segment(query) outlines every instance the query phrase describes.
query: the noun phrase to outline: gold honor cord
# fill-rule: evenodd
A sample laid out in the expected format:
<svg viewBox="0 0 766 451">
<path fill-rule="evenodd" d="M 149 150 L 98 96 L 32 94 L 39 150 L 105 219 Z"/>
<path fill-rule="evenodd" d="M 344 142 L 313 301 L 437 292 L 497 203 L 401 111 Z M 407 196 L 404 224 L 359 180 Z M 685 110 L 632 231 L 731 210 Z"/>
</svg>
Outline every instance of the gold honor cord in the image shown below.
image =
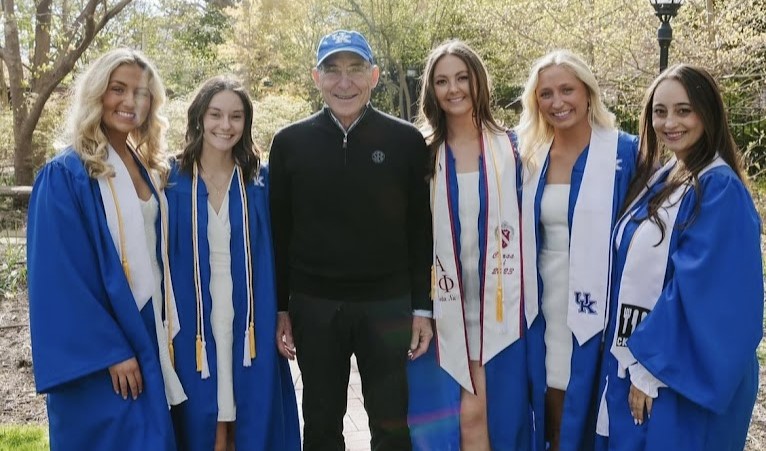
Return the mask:
<svg viewBox="0 0 766 451">
<path fill-rule="evenodd" d="M 497 254 L 497 264 L 498 272 L 497 276 L 496 303 L 496 320 L 502 323 L 504 316 L 503 294 L 502 239 L 502 215 L 501 217 L 502 194 L 500 184 L 500 179 L 496 162 L 495 153 L 490 147 L 489 152 L 492 159 L 498 194 L 498 226 L 496 231 L 498 247 Z M 435 258 L 431 268 L 431 292 L 432 302 L 436 302 L 436 283 Z M 431 210 L 434 211 L 435 203 L 435 194 L 436 188 L 431 190 Z M 437 152 L 435 162 L 439 163 L 442 150 L 441 145 Z M 482 134 L 480 140 L 481 151 L 484 155 L 484 139 Z M 485 168 L 485 176 L 488 176 L 487 171 L 487 159 L 483 157 Z M 489 193 L 486 194 L 488 198 L 487 203 L 489 203 Z"/>
<path fill-rule="evenodd" d="M 497 252 L 497 267 L 498 273 L 497 278 L 496 303 L 496 321 L 503 322 L 504 313 L 503 296 L 503 275 L 502 236 L 502 192 L 495 153 L 492 147 L 492 139 L 488 139 L 488 152 L 492 159 L 498 195 L 498 227 L 496 228 Z M 484 152 L 484 141 L 482 132 L 481 138 L 482 144 L 482 152 Z M 487 160 L 485 156 L 484 160 L 485 168 L 485 174 L 488 175 L 486 170 Z M 487 208 L 489 208 L 489 193 L 487 193 Z"/>
<path fill-rule="evenodd" d="M 197 203 L 198 177 L 198 167 L 196 163 L 193 168 L 192 189 L 191 196 L 192 202 L 191 206 L 192 214 L 192 228 L 193 262 L 196 305 L 196 335 L 195 348 L 196 372 L 203 372 L 202 358 L 204 329 L 203 316 L 203 306 L 202 299 L 200 267 L 199 262 L 198 225 L 198 207 Z"/>
<path fill-rule="evenodd" d="M 167 204 L 159 184 L 155 179 L 151 171 L 146 166 L 140 157 L 136 154 L 135 150 L 131 149 L 139 162 L 143 167 L 147 173 L 149 181 L 158 198 L 160 216 L 161 236 L 161 256 L 163 267 L 164 300 L 163 305 L 163 319 L 165 324 L 167 335 L 169 356 L 172 367 L 175 368 L 173 337 L 173 318 L 170 298 L 172 290 L 172 284 L 170 272 L 169 257 L 169 215 L 167 209 Z"/>
<path fill-rule="evenodd" d="M 243 174 L 238 166 L 236 170 L 240 187 L 240 191 L 243 221 L 243 233 L 245 260 L 245 266 L 247 277 L 248 311 L 247 325 L 245 335 L 246 345 L 246 349 L 249 349 L 249 359 L 243 357 L 243 362 L 245 366 L 250 366 L 250 361 L 256 357 L 256 349 L 254 323 L 254 310 L 255 310 L 253 289 L 254 285 L 252 262 L 250 234 L 250 223 L 246 188 Z"/>
<path fill-rule="evenodd" d="M 247 194 L 243 174 L 239 167 L 235 167 L 240 190 L 240 196 L 243 218 L 243 241 L 245 257 L 245 267 L 247 275 L 248 313 L 245 334 L 245 347 L 244 366 L 250 366 L 250 361 L 256 357 L 256 349 L 254 323 L 254 303 L 253 284 L 254 280 L 251 256 L 251 246 Z M 198 373 L 203 371 L 203 359 L 204 329 L 202 291 L 202 286 L 200 270 L 197 192 L 199 175 L 198 166 L 196 162 L 193 168 L 192 189 L 192 223 L 193 259 L 197 313 L 196 360 Z"/>
<path fill-rule="evenodd" d="M 118 224 L 118 228 L 120 252 L 121 263 L 124 273 L 129 284 L 132 283 L 129 263 L 127 259 L 127 247 L 125 242 L 124 223 L 118 198 L 116 194 L 112 179 L 111 177 L 107 177 L 107 181 L 116 209 Z"/>
<path fill-rule="evenodd" d="M 161 225 L 161 252 L 163 267 L 163 283 L 165 288 L 164 293 L 163 318 L 167 323 L 166 327 L 168 336 L 168 347 L 171 364 L 174 368 L 174 350 L 172 338 L 172 315 L 169 314 L 170 310 L 170 275 L 169 270 L 167 241 L 168 233 L 168 214 L 158 186 L 150 170 L 146 166 L 134 150 L 130 146 L 128 147 L 139 163 L 147 173 L 149 181 L 158 197 Z M 115 204 L 117 214 L 120 251 L 123 270 L 129 283 L 131 283 L 131 276 L 129 264 L 127 257 L 127 247 L 125 242 L 124 223 L 120 206 L 114 187 L 112 177 L 107 179 L 109 188 Z"/>
</svg>

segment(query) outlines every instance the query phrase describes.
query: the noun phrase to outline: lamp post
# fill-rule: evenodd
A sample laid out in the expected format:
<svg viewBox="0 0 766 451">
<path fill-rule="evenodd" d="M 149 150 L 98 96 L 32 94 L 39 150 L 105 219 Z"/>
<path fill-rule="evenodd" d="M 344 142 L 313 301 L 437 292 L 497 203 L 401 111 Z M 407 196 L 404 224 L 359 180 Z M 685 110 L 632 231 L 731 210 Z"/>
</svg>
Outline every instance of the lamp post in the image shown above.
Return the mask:
<svg viewBox="0 0 766 451">
<path fill-rule="evenodd" d="M 670 25 L 671 19 L 676 16 L 678 10 L 683 3 L 683 0 L 649 0 L 655 11 L 655 15 L 660 19 L 661 23 L 658 29 L 657 33 L 660 50 L 660 72 L 664 71 L 667 67 L 668 63 L 668 52 L 672 38 L 672 29 Z"/>
</svg>

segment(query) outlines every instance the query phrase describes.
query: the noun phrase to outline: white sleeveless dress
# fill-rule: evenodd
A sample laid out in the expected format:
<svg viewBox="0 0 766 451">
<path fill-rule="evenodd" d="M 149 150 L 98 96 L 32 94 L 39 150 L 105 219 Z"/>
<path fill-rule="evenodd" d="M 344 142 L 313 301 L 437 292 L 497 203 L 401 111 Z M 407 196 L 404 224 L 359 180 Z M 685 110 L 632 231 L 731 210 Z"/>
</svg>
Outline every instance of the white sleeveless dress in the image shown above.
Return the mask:
<svg viewBox="0 0 766 451">
<path fill-rule="evenodd" d="M 217 213 L 209 202 L 208 205 L 208 224 L 207 231 L 210 254 L 210 266 L 211 270 L 210 289 L 212 300 L 211 322 L 212 334 L 215 342 L 216 358 L 218 417 L 218 422 L 230 422 L 236 420 L 236 409 L 233 390 L 233 322 L 234 318 L 233 299 L 233 286 L 231 272 L 231 258 L 230 245 L 231 229 L 229 217 L 229 196 L 227 192 Z"/>
<path fill-rule="evenodd" d="M 479 249 L 478 223 L 480 210 L 479 189 L 479 171 L 474 172 L 457 173 L 459 197 L 458 201 L 460 228 L 460 259 L 462 271 L 462 281 L 464 293 L 464 307 L 469 359 L 475 361 L 480 360 L 481 343 L 480 304 Z"/>
<path fill-rule="evenodd" d="M 545 336 L 547 385 L 552 388 L 566 390 L 570 378 L 572 345 L 572 334 L 567 324 L 567 308 L 569 269 L 569 237 L 568 212 L 570 184 L 546 184 L 542 196 L 540 217 L 542 242 L 538 260 L 539 270 L 543 285 L 542 312 L 546 322 Z"/>
</svg>

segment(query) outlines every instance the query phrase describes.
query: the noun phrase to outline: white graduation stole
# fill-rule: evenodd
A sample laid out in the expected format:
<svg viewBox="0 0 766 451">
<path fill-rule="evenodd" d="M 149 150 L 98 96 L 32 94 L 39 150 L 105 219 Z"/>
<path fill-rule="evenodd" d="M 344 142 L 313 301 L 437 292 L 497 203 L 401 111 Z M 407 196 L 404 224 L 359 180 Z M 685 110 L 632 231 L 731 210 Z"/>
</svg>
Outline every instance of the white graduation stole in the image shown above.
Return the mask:
<svg viewBox="0 0 766 451">
<path fill-rule="evenodd" d="M 658 215 L 665 227 L 664 239 L 659 227 L 649 219 L 644 219 L 633 234 L 620 282 L 620 294 L 617 303 L 616 327 L 611 346 L 611 352 L 618 362 L 618 376 L 624 378 L 628 367 L 637 361 L 627 346 L 628 339 L 638 325 L 653 309 L 663 290 L 670 249 L 670 244 L 683 197 L 692 187 L 688 184 L 683 184 L 670 194 L 658 210 Z M 626 225 L 634 218 L 638 201 L 647 193 L 649 188 L 645 188 L 632 203 L 618 223 L 615 233 L 615 248 L 620 247 Z M 654 174 L 646 184 L 650 188 L 662 175 L 671 170 L 677 161 L 674 156 L 665 166 Z M 717 157 L 699 173 L 699 177 L 711 169 L 727 164 L 719 157 Z"/>
<path fill-rule="evenodd" d="M 109 230 L 139 312 L 153 296 L 156 285 L 144 229 L 143 216 L 136 191 L 126 166 L 111 144 L 107 150 L 106 162 L 111 165 L 115 173 L 114 177 L 101 177 L 97 179 Z M 156 193 L 159 206 L 160 232 L 158 239 L 160 243 L 163 272 L 164 300 L 155 299 L 155 330 L 158 342 L 158 349 L 160 365 L 163 376 L 167 401 L 171 405 L 179 404 L 187 399 L 174 368 L 174 356 L 173 339 L 180 330 L 174 294 L 170 277 L 168 250 L 168 230 L 167 201 L 151 171 L 137 158 L 147 172 L 150 183 Z"/>
<path fill-rule="evenodd" d="M 523 301 L 521 291 L 520 215 L 516 187 L 516 162 L 511 141 L 507 135 L 482 131 L 483 166 L 487 185 L 486 216 L 486 229 L 478 232 L 486 237 L 484 278 L 480 301 L 482 306 L 481 361 L 483 365 L 521 337 L 521 312 Z M 452 217 L 451 203 L 458 199 L 450 199 L 446 149 L 443 143 L 438 150 L 435 175 L 431 183 L 434 247 L 432 275 L 432 295 L 440 366 L 468 391 L 475 392 L 468 365 L 468 348 L 463 310 L 463 290 L 454 227 L 459 218 Z"/>
<path fill-rule="evenodd" d="M 106 162 L 111 165 L 115 173 L 115 177 L 101 177 L 97 179 L 105 211 L 108 227 L 115 247 L 119 256 L 139 312 L 153 296 L 156 282 L 152 270 L 151 261 L 147 246 L 142 213 L 138 198 L 128 170 L 121 158 L 111 146 L 108 146 Z"/>
<path fill-rule="evenodd" d="M 233 180 L 237 181 L 243 224 L 243 236 L 244 260 L 243 264 L 248 282 L 246 287 L 247 299 L 247 319 L 243 339 L 243 367 L 250 367 L 256 356 L 256 349 L 254 323 L 255 308 L 254 297 L 254 284 L 250 230 L 250 221 L 246 185 L 242 171 L 239 166 L 235 166 Z M 202 379 L 207 379 L 210 375 L 206 347 L 206 335 L 204 317 L 204 309 L 199 255 L 198 190 L 199 171 L 197 162 L 193 167 L 191 197 L 193 258 L 197 322 L 195 350 L 196 358 L 196 371 L 200 373 Z M 231 185 L 228 192 L 231 194 Z"/>
<path fill-rule="evenodd" d="M 591 135 L 589 149 L 583 176 L 570 227 L 569 280 L 567 324 L 581 345 L 603 330 L 605 322 L 608 291 L 610 247 L 615 176 L 617 162 L 618 130 L 593 127 Z M 523 224 L 525 265 L 524 278 L 527 323 L 530 327 L 539 312 L 539 290 L 537 278 L 537 231 L 534 211 L 536 194 L 543 174 L 544 165 L 552 143 L 548 141 L 535 152 L 536 168 L 523 192 Z"/>
</svg>

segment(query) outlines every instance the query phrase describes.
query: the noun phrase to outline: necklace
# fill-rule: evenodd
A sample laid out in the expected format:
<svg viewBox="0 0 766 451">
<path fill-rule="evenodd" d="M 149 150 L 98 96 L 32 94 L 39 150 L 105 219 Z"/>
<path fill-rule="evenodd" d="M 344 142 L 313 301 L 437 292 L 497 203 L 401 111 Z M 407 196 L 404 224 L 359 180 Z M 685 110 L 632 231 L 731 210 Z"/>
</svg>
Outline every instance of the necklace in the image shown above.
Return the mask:
<svg viewBox="0 0 766 451">
<path fill-rule="evenodd" d="M 212 175 L 208 173 L 200 166 L 201 170 L 201 174 L 205 184 L 211 186 L 214 190 L 216 195 L 221 195 L 228 190 L 228 186 L 227 186 L 225 181 L 221 184 L 216 184 Z"/>
</svg>

